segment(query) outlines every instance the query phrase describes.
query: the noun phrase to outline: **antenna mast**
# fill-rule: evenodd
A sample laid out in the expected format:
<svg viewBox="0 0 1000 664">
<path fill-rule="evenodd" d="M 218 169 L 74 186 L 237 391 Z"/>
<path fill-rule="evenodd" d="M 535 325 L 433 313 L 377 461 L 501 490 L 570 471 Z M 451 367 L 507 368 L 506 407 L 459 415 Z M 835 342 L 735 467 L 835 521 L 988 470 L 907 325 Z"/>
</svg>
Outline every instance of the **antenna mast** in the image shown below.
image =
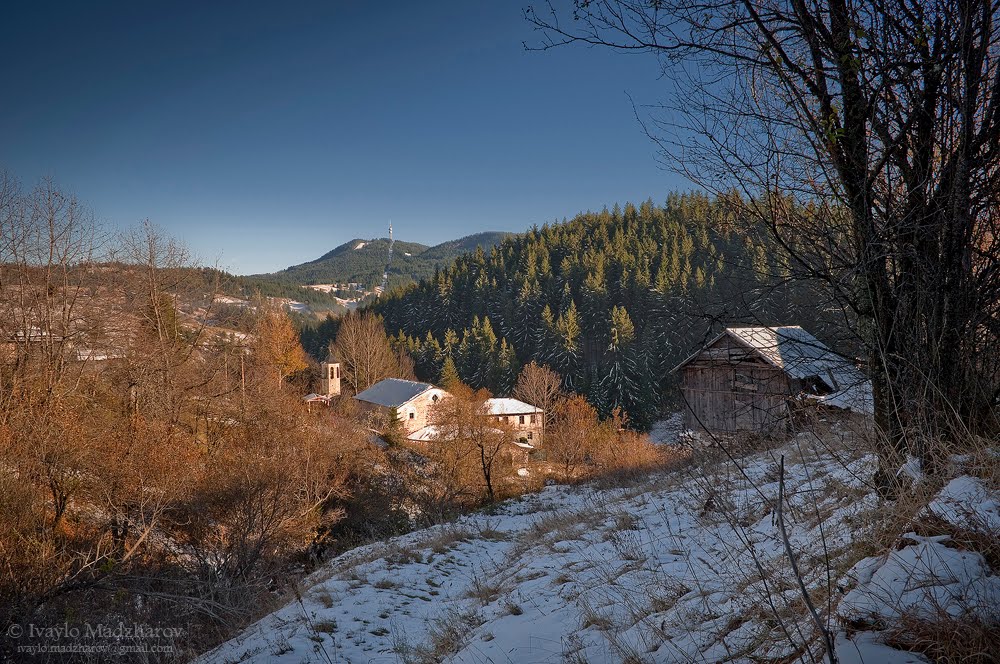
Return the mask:
<svg viewBox="0 0 1000 664">
<path fill-rule="evenodd" d="M 389 235 L 389 245 L 387 262 L 383 273 L 380 292 L 379 294 L 384 293 L 387 287 L 388 275 L 392 260 L 393 252 L 393 246 L 394 242 L 392 225 L 390 220 L 388 225 Z"/>
</svg>

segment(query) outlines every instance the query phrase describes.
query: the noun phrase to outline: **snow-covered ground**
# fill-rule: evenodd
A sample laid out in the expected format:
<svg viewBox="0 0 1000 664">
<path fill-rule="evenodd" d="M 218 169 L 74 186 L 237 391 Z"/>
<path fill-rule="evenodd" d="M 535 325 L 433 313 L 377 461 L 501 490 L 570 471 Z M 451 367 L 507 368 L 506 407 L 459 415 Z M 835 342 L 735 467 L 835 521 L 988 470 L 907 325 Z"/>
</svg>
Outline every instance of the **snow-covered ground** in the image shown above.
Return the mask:
<svg viewBox="0 0 1000 664">
<path fill-rule="evenodd" d="M 931 661 L 926 658 L 884 646 L 884 634 L 895 632 L 903 619 L 937 621 L 942 615 L 959 622 L 1000 623 L 1000 579 L 981 554 L 960 540 L 980 535 L 991 539 L 995 548 L 1000 530 L 1000 494 L 990 490 L 982 480 L 964 474 L 950 481 L 918 516 L 917 522 L 938 523 L 942 534 L 922 535 L 912 532 L 903 534 L 894 550 L 859 561 L 844 578 L 843 585 L 851 587 L 838 606 L 837 613 L 843 623 L 855 627 L 854 631 L 842 630 L 838 635 L 837 650 L 841 664 L 884 662 L 895 664 Z"/>
<path fill-rule="evenodd" d="M 683 428 L 683 412 L 677 412 L 668 417 L 654 422 L 649 432 L 650 439 L 655 443 L 662 444 L 676 444 L 679 442 L 681 433 Z"/>
<path fill-rule="evenodd" d="M 831 616 L 830 629 L 844 661 L 924 661 L 882 645 L 878 631 L 847 631 L 836 615 L 856 621 L 901 599 L 918 602 L 919 590 L 897 581 L 907 565 L 941 556 L 927 571 L 949 574 L 946 590 L 977 601 L 993 601 L 997 589 L 979 558 L 913 535 L 902 549 L 863 560 L 861 542 L 880 522 L 882 508 L 867 485 L 874 459 L 851 451 L 853 445 L 802 435 L 780 449 L 746 456 L 738 463 L 696 464 L 617 488 L 555 486 L 456 521 L 351 551 L 333 560 L 305 580 L 296 599 L 201 659 L 206 662 L 505 662 L 671 662 L 767 659 L 804 660 L 820 656 L 819 631 L 804 606 L 803 596 L 789 564 L 778 518 L 779 462 L 784 455 L 784 500 L 780 509 L 800 573 L 820 614 Z M 969 477 L 950 484 L 931 507 L 942 518 L 966 519 L 985 510 L 994 525 L 1000 518 L 995 497 Z M 660 438 L 668 437 L 674 428 L 663 424 Z"/>
</svg>

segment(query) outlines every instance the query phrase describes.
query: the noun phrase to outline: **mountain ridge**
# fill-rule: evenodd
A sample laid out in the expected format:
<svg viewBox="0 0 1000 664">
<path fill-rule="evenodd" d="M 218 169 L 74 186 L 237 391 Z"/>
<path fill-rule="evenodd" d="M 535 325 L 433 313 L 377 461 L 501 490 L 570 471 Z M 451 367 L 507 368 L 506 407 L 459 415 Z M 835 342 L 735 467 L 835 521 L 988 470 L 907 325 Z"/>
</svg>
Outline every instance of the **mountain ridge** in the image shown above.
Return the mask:
<svg viewBox="0 0 1000 664">
<path fill-rule="evenodd" d="M 315 259 L 291 266 L 277 272 L 249 275 L 255 278 L 263 278 L 306 285 L 332 283 L 357 283 L 367 290 L 379 284 L 388 258 L 389 240 L 384 238 L 354 238 L 334 248 Z M 390 286 L 404 285 L 433 275 L 435 270 L 449 265 L 457 256 L 474 251 L 478 246 L 487 250 L 513 233 L 498 231 L 485 231 L 430 246 L 416 242 L 396 240 L 393 245 L 393 256 L 389 274 Z"/>
</svg>

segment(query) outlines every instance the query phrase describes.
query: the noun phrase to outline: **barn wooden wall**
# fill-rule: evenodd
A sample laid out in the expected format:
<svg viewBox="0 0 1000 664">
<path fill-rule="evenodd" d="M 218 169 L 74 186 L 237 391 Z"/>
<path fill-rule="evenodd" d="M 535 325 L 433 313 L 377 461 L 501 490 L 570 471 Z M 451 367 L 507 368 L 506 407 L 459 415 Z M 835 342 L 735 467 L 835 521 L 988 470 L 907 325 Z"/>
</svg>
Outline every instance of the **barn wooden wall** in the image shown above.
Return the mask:
<svg viewBox="0 0 1000 664">
<path fill-rule="evenodd" d="M 791 395 L 791 385 L 788 375 L 764 361 L 753 350 L 726 336 L 704 350 L 682 369 L 681 389 L 686 403 L 685 426 L 697 430 L 703 427 L 715 431 L 729 432 L 742 430 L 768 432 L 787 426 L 788 400 Z"/>
</svg>

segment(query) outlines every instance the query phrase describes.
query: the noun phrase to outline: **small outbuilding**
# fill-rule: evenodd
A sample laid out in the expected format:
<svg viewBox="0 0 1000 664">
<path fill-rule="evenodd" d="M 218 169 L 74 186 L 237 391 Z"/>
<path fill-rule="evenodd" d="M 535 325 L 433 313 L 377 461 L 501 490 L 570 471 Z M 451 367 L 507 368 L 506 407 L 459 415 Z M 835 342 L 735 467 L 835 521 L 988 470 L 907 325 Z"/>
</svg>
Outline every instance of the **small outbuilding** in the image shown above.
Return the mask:
<svg viewBox="0 0 1000 664">
<path fill-rule="evenodd" d="M 681 392 L 685 403 L 684 424 L 687 429 L 726 432 L 749 431 L 768 433 L 788 428 L 792 403 L 807 400 L 867 414 L 871 412 L 870 385 L 854 362 L 834 352 L 798 325 L 774 327 L 728 327 L 702 348 L 679 364 L 673 371 L 681 373 Z"/>
</svg>

